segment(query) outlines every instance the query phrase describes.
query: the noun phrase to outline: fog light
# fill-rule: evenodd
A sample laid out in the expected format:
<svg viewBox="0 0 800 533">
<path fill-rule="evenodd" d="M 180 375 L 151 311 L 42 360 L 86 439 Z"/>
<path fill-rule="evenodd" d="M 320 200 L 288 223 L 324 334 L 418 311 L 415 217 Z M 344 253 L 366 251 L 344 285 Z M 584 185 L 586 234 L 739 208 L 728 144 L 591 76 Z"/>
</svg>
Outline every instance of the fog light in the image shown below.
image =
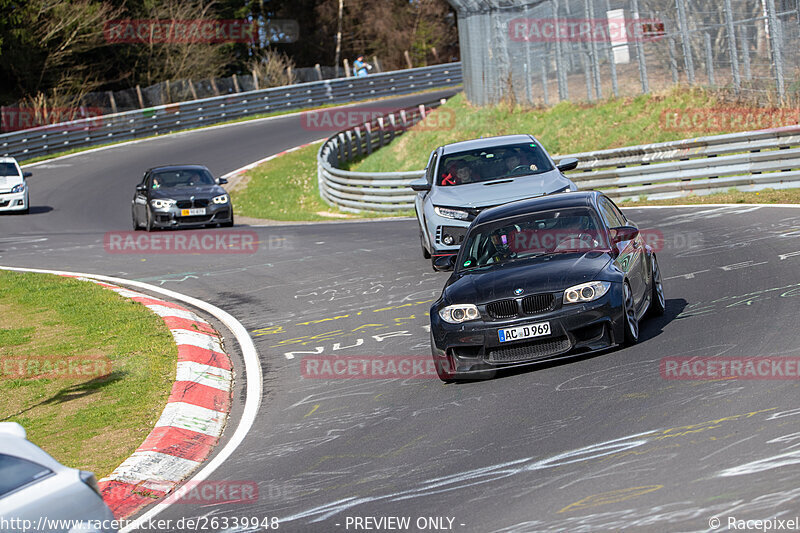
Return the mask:
<svg viewBox="0 0 800 533">
<path fill-rule="evenodd" d="M 444 244 L 449 245 L 455 244 L 454 243 L 454 238 L 450 235 L 445 235 L 443 238 L 443 240 Z"/>
</svg>

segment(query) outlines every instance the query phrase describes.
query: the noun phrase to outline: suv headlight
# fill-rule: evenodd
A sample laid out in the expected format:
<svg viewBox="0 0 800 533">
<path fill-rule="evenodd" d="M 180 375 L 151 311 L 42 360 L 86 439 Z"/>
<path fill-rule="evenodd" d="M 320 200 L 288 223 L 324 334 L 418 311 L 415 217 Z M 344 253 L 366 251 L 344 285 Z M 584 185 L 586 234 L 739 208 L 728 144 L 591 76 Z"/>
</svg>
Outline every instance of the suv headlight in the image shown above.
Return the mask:
<svg viewBox="0 0 800 533">
<path fill-rule="evenodd" d="M 176 200 L 166 199 L 151 199 L 151 204 L 154 209 L 168 209 L 176 204 Z"/>
<path fill-rule="evenodd" d="M 19 193 L 24 192 L 26 185 L 25 183 L 20 183 L 12 188 L 10 192 L 13 193 Z"/>
<path fill-rule="evenodd" d="M 599 281 L 595 281 L 571 287 L 565 290 L 563 298 L 563 303 L 568 304 L 585 302 L 589 302 L 598 299 L 607 293 L 611 286 L 611 282 Z"/>
<path fill-rule="evenodd" d="M 440 216 L 447 218 L 462 220 L 467 220 L 469 216 L 468 212 L 460 210 L 441 207 L 434 207 L 434 211 Z"/>
<path fill-rule="evenodd" d="M 213 198 L 212 200 L 214 204 L 227 204 L 229 199 L 227 194 L 224 194 Z"/>
<path fill-rule="evenodd" d="M 480 318 L 480 315 L 476 306 L 472 304 L 458 304 L 444 307 L 439 312 L 439 316 L 446 322 L 453 324 L 457 324 Z"/>
</svg>

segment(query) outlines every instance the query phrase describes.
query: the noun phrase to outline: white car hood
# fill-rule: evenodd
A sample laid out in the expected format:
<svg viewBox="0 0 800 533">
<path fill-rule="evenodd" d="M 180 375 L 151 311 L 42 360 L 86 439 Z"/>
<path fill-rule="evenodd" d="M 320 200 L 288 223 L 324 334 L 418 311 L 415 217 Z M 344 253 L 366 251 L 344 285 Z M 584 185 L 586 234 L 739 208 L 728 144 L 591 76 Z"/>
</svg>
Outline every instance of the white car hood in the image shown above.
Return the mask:
<svg viewBox="0 0 800 533">
<path fill-rule="evenodd" d="M 0 176 L 0 192 L 9 192 L 12 188 L 21 183 L 23 183 L 23 178 L 19 176 Z"/>
<path fill-rule="evenodd" d="M 517 200 L 525 199 L 555 192 L 572 185 L 571 181 L 563 176 L 559 171 L 555 169 L 546 173 L 505 179 L 492 182 L 468 184 L 453 186 L 435 186 L 431 198 L 432 203 L 437 206 L 478 207 L 493 206 Z"/>
</svg>

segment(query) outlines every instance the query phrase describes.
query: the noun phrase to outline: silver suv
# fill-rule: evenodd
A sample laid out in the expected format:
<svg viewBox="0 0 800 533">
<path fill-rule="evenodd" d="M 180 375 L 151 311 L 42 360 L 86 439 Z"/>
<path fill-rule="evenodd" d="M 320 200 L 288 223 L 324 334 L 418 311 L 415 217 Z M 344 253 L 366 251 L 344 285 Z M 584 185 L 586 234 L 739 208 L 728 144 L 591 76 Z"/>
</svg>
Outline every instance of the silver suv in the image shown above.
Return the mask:
<svg viewBox="0 0 800 533">
<path fill-rule="evenodd" d="M 575 168 L 579 162 L 575 158 L 564 159 L 557 166 L 542 145 L 531 135 L 510 135 L 459 142 L 439 147 L 431 153 L 424 177 L 411 183 L 411 188 L 418 192 L 415 201 L 415 210 L 419 225 L 422 251 L 425 258 L 448 256 L 456 254 L 471 222 L 482 210 L 509 202 L 550 194 L 577 190 L 576 185 L 562 173 Z"/>
</svg>

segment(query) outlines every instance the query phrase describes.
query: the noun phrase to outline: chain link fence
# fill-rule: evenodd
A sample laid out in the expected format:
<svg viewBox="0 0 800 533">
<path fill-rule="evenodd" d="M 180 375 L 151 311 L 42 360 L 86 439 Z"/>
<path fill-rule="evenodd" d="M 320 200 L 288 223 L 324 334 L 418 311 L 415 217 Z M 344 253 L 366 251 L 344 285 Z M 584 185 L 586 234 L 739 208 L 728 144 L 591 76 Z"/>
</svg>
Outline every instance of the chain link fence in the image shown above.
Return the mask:
<svg viewBox="0 0 800 533">
<path fill-rule="evenodd" d="M 797 45 L 800 28 L 800 0 L 589 0 L 537 0 L 530 2 L 506 0 L 449 0 L 458 12 L 459 33 L 466 95 L 473 104 L 483 105 L 506 101 L 549 105 L 561 101 L 590 101 L 610 96 L 628 96 L 662 90 L 680 83 L 717 88 L 762 104 L 796 103 L 800 94 L 800 49 Z"/>
</svg>

